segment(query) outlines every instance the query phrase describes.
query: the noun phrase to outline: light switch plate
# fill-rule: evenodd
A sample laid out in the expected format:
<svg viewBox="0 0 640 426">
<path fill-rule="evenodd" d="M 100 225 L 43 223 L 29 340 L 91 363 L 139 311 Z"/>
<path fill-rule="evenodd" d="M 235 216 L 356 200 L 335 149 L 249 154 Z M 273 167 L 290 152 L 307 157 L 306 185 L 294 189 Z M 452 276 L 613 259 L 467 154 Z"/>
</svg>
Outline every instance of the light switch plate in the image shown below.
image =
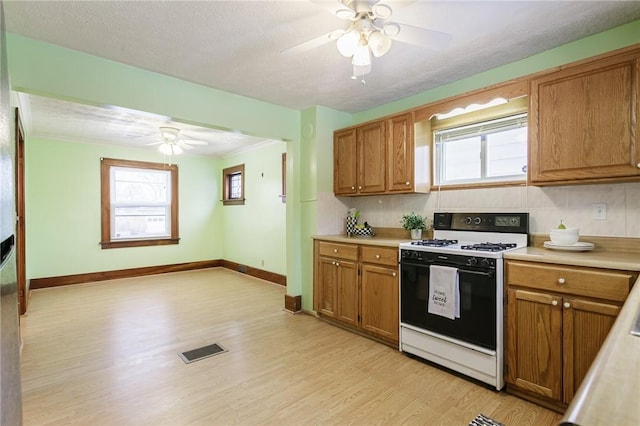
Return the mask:
<svg viewBox="0 0 640 426">
<path fill-rule="evenodd" d="M 606 220 L 607 218 L 607 204 L 605 203 L 596 203 L 592 204 L 592 216 L 593 220 Z"/>
</svg>

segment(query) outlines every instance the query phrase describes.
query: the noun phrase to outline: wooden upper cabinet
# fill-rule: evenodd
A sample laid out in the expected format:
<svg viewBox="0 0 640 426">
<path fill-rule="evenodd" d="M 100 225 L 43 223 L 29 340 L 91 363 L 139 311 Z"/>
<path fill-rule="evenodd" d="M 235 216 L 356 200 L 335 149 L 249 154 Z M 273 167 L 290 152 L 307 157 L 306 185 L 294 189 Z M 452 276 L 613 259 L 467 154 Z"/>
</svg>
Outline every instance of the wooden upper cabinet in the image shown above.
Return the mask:
<svg viewBox="0 0 640 426">
<path fill-rule="evenodd" d="M 377 121 L 359 127 L 336 131 L 334 135 L 334 194 L 339 195 L 353 195 L 379 193 L 385 192 L 385 177 L 386 145 L 384 121 Z"/>
<path fill-rule="evenodd" d="M 640 147 L 637 142 L 640 135 L 640 111 L 638 103 L 640 99 L 640 49 L 552 72 L 531 80 L 529 127 L 529 175 L 531 183 L 541 185 L 622 180 L 636 180 L 640 178 Z"/>
<path fill-rule="evenodd" d="M 414 150 L 412 145 L 414 140 L 413 129 L 413 121 L 412 114 L 404 114 L 402 115 L 393 117 L 387 120 L 388 153 L 387 158 L 388 175 L 387 184 L 387 192 L 412 192 L 414 188 Z"/>
<path fill-rule="evenodd" d="M 429 176 L 429 140 L 424 129 L 424 123 L 418 127 L 420 138 L 416 137 L 416 126 L 413 119 L 413 113 L 405 113 L 334 132 L 334 194 L 339 195 L 362 195 L 425 192 L 430 191 Z"/>
<path fill-rule="evenodd" d="M 358 176 L 357 165 L 356 128 L 334 132 L 334 193 L 337 195 L 345 195 L 356 194 L 357 190 L 357 180 Z"/>
<path fill-rule="evenodd" d="M 358 172 L 358 183 L 357 192 L 362 194 L 371 193 L 379 193 L 385 191 L 385 176 L 386 169 L 385 165 L 386 153 L 385 125 L 384 121 L 376 121 L 357 128 L 357 136 L 358 158 L 357 164 Z"/>
</svg>

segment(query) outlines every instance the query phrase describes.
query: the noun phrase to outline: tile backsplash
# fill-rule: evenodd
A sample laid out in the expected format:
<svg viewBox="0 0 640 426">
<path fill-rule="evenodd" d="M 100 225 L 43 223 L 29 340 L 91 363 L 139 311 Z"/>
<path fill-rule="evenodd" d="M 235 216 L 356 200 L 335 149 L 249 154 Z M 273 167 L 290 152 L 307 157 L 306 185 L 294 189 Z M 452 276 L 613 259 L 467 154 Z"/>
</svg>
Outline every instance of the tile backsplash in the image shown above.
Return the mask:
<svg viewBox="0 0 640 426">
<path fill-rule="evenodd" d="M 640 182 L 630 183 L 544 187 L 523 186 L 513 187 L 435 191 L 428 194 L 412 194 L 354 197 L 336 197 L 331 193 L 318 193 L 317 234 L 338 234 L 344 232 L 344 218 L 349 208 L 357 208 L 361 213 L 361 222 L 366 221 L 373 227 L 400 227 L 401 216 L 412 211 L 431 218 L 436 211 L 460 212 L 530 212 L 530 234 L 546 234 L 562 220 L 567 227 L 579 227 L 581 235 L 627 237 L 640 238 Z M 593 218 L 594 204 L 606 204 L 606 220 Z"/>
</svg>

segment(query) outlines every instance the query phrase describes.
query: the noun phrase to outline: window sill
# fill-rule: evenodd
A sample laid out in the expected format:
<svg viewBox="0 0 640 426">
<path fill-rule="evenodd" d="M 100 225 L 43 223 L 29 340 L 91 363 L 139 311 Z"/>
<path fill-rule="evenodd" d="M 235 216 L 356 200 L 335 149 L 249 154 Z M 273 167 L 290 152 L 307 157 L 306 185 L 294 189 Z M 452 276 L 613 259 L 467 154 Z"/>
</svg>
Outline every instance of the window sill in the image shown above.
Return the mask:
<svg viewBox="0 0 640 426">
<path fill-rule="evenodd" d="M 229 199 L 227 200 L 222 200 L 224 206 L 225 205 L 244 205 L 245 203 L 245 199 Z"/>
<path fill-rule="evenodd" d="M 161 238 L 159 239 L 148 239 L 126 240 L 116 241 L 100 242 L 101 248 L 106 249 L 132 247 L 155 246 L 179 244 L 179 238 Z"/>
</svg>

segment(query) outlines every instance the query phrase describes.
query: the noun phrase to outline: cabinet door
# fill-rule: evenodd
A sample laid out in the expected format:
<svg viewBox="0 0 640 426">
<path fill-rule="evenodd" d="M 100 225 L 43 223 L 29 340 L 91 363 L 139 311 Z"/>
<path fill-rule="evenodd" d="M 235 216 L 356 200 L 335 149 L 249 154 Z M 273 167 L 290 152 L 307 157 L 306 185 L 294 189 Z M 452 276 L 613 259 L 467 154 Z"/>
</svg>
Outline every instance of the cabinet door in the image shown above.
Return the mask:
<svg viewBox="0 0 640 426">
<path fill-rule="evenodd" d="M 414 139 L 413 130 L 413 121 L 411 113 L 387 119 L 388 151 L 387 163 L 388 169 L 387 192 L 411 192 L 414 188 L 414 150 L 413 143 Z"/>
<path fill-rule="evenodd" d="M 334 135 L 334 194 L 341 195 L 355 194 L 357 191 L 357 180 L 358 176 L 357 161 L 357 145 L 356 128 L 335 132 Z"/>
<path fill-rule="evenodd" d="M 316 284 L 318 288 L 316 292 L 316 296 L 318 299 L 316 302 L 316 311 L 326 316 L 336 318 L 336 305 L 338 285 L 338 270 L 334 259 L 323 257 L 319 257 L 316 264 L 318 269 L 317 276 L 317 280 Z"/>
<path fill-rule="evenodd" d="M 385 191 L 386 165 L 386 145 L 385 122 L 381 120 L 358 127 L 357 133 L 358 149 L 358 192 L 363 194 L 368 193 L 380 193 Z"/>
<path fill-rule="evenodd" d="M 335 318 L 353 326 L 358 326 L 358 316 L 359 308 L 358 303 L 359 297 L 358 293 L 357 266 L 355 262 L 344 260 L 336 260 L 335 268 L 337 272 L 337 293 L 336 306 L 337 310 Z"/>
<path fill-rule="evenodd" d="M 563 326 L 564 372 L 563 383 L 565 403 L 570 403 L 576 391 L 586 374 L 608 334 L 620 310 L 619 306 L 611 304 L 593 302 L 579 299 L 565 298 L 563 302 Z"/>
<path fill-rule="evenodd" d="M 577 67 L 572 67 L 534 79 L 531 83 L 531 99 L 529 123 L 530 163 L 530 180 L 535 183 L 601 180 L 624 177 L 634 177 L 640 175 L 640 150 L 638 144 L 640 133 L 639 107 L 640 93 L 640 60 L 637 52 L 605 59 Z"/>
<path fill-rule="evenodd" d="M 562 396 L 562 299 L 552 294 L 509 289 L 508 294 L 507 339 L 507 382 L 527 391 L 560 401 Z"/>
<path fill-rule="evenodd" d="M 397 268 L 363 264 L 362 269 L 361 283 L 362 287 L 361 292 L 361 325 L 363 329 L 377 334 L 382 337 L 398 342 L 399 319 L 398 298 L 398 275 Z"/>
</svg>

